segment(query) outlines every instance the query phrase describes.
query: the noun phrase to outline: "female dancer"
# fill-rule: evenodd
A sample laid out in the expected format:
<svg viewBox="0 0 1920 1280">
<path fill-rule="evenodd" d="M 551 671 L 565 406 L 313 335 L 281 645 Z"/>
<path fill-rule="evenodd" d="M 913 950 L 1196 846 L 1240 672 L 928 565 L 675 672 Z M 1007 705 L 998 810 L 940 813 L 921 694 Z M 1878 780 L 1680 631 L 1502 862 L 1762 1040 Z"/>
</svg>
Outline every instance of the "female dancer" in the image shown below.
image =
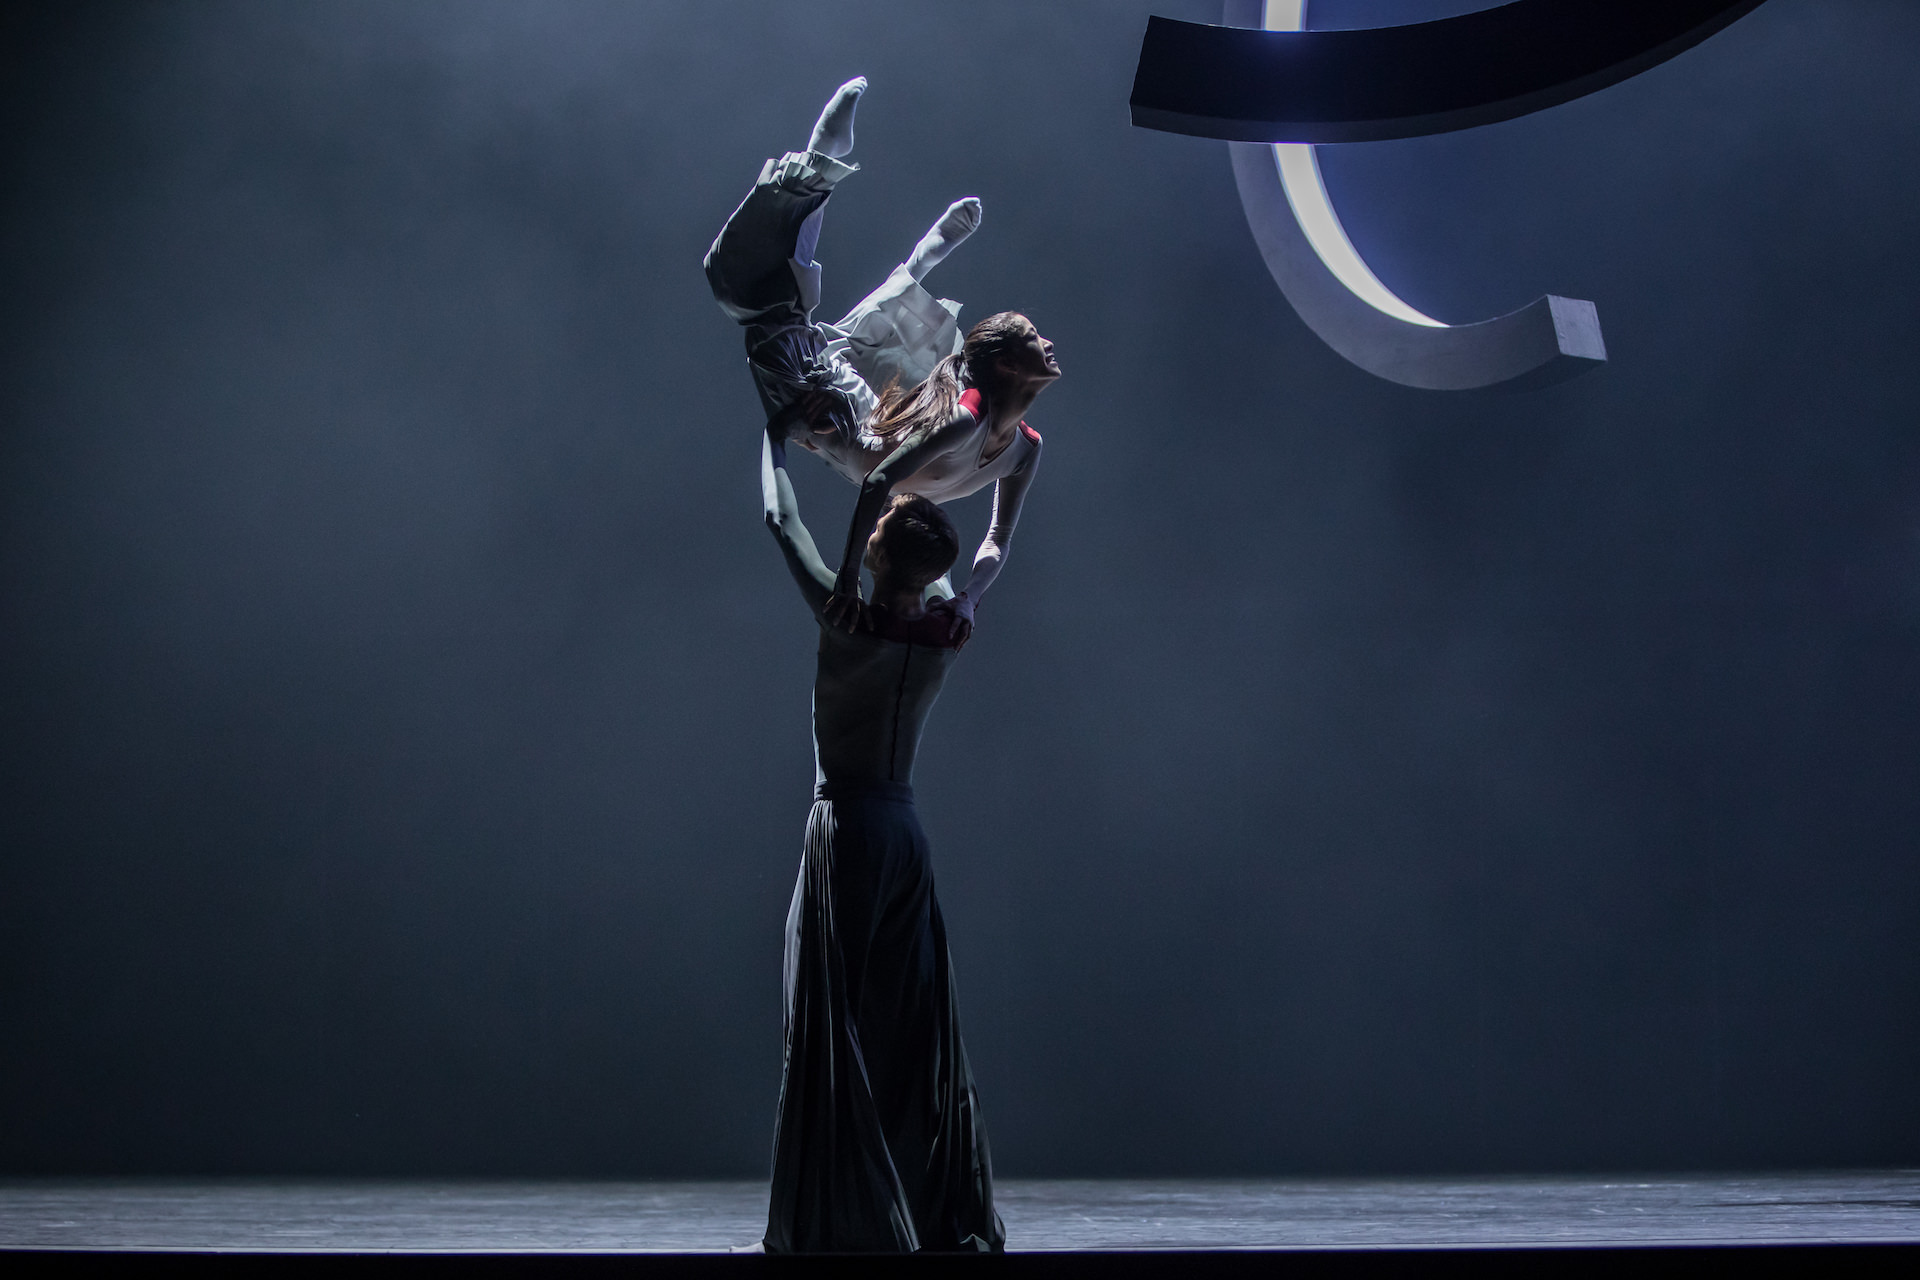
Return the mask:
<svg viewBox="0 0 1920 1280">
<path fill-rule="evenodd" d="M 954 639 L 962 644 L 971 630 L 974 606 L 1000 570 L 1028 487 L 1037 471 L 1042 438 L 1021 420 L 1028 404 L 1060 374 L 1051 346 L 1024 316 L 1008 312 L 988 317 L 960 340 L 957 302 L 932 298 L 920 281 L 980 223 L 981 203 L 971 196 L 952 205 L 887 280 L 834 326 L 811 319 L 819 300 L 820 267 L 813 257 L 828 196 L 856 167 L 843 161 L 852 149 L 854 113 L 868 82 L 858 77 L 841 86 L 819 116 L 806 151 L 767 161 L 753 189 L 723 227 L 703 263 L 717 302 L 745 328 L 749 367 L 775 435 L 807 448 L 862 488 L 827 616 L 850 629 L 860 625 L 859 555 L 893 491 L 911 492 L 942 503 L 995 485 L 992 517 L 965 590 L 953 598 Z"/>
</svg>

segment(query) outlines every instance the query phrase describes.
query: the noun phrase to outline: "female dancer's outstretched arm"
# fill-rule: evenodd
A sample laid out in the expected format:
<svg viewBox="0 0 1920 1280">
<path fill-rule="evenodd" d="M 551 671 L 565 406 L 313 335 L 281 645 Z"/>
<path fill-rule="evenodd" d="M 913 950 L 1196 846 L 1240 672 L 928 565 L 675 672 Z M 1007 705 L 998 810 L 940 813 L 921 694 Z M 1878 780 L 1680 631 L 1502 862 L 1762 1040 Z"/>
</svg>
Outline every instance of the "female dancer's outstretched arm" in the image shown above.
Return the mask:
<svg viewBox="0 0 1920 1280">
<path fill-rule="evenodd" d="M 1052 347 L 1025 316 L 1006 311 L 980 322 L 969 332 L 963 351 L 941 361 L 925 382 L 896 407 L 881 414 L 883 431 L 889 419 L 900 424 L 903 442 L 871 469 L 864 480 L 826 616 L 828 621 L 852 629 L 860 618 L 859 575 L 864 548 L 887 504 L 892 487 L 963 445 L 985 426 L 1012 436 L 986 457 L 998 459 L 1024 435 L 1032 448 L 997 475 L 993 526 L 976 559 L 976 577 L 955 603 L 956 626 L 970 629 L 972 605 L 999 573 L 1027 485 L 1037 466 L 1040 439 L 1020 418 L 1040 392 L 1061 375 Z"/>
<path fill-rule="evenodd" d="M 998 575 L 1003 566 L 1024 501 L 1025 494 L 1036 472 L 1041 457 L 1037 444 L 1034 454 L 1020 470 L 995 482 L 989 529 L 975 556 L 965 588 L 955 599 L 955 609 L 971 627 L 973 608 Z"/>
</svg>

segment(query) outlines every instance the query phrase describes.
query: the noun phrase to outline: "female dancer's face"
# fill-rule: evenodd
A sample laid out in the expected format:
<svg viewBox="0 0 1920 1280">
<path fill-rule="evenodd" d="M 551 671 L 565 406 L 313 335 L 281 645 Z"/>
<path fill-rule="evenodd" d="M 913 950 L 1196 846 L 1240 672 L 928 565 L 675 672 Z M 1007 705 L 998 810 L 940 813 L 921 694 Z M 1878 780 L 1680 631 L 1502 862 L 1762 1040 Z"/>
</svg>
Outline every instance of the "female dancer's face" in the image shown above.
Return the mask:
<svg viewBox="0 0 1920 1280">
<path fill-rule="evenodd" d="M 1061 375 L 1061 369 L 1054 355 L 1054 345 L 1040 334 L 1031 321 L 1021 316 L 1021 322 L 1024 327 L 1024 338 L 1017 346 L 1000 356 L 998 362 L 1007 373 L 1023 382 L 1038 382 L 1043 384 L 1056 379 Z"/>
</svg>

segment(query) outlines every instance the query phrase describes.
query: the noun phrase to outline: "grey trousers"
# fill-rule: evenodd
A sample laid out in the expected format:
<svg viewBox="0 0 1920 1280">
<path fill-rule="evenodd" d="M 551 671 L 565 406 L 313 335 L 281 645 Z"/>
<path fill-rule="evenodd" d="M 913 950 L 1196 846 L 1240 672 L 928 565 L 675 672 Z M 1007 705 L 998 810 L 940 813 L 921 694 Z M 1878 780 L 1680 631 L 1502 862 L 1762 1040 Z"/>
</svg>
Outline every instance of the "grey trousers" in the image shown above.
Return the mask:
<svg viewBox="0 0 1920 1280">
<path fill-rule="evenodd" d="M 838 182 L 856 169 L 833 159 L 806 151 L 768 160 L 751 191 L 725 224 L 702 262 L 716 301 L 727 314 L 744 326 L 749 368 L 770 422 L 796 423 L 801 400 L 814 392 L 831 392 L 827 419 L 813 424 L 816 429 L 827 426 L 851 441 L 876 401 L 871 387 L 842 352 L 828 349 L 834 337 L 811 319 L 819 301 L 820 269 L 809 251 L 804 262 L 796 257 L 804 224 L 822 209 Z"/>
<path fill-rule="evenodd" d="M 820 300 L 821 268 L 812 253 L 820 215 L 836 184 L 855 169 L 836 160 L 809 152 L 767 161 L 752 190 L 730 217 L 705 257 L 704 266 L 717 303 L 744 327 L 750 370 L 770 421 L 797 414 L 799 401 L 811 391 L 831 391 L 836 396 L 832 428 L 845 447 L 828 451 L 842 456 L 878 445 L 857 435 L 881 390 L 893 385 L 907 390 L 925 379 L 940 360 L 962 350 L 958 302 L 933 297 L 902 265 L 834 325 L 812 319 Z"/>
</svg>

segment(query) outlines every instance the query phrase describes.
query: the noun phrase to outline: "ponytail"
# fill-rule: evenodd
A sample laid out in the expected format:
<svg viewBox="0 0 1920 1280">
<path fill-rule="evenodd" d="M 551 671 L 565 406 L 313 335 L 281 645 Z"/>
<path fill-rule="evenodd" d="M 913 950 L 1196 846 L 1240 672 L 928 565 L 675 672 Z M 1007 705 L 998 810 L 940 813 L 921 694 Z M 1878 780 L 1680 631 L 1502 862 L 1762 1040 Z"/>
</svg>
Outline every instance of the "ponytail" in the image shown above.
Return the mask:
<svg viewBox="0 0 1920 1280">
<path fill-rule="evenodd" d="M 925 380 L 904 391 L 895 380 L 883 389 L 867 419 L 866 432 L 889 450 L 901 440 L 924 429 L 935 429 L 946 424 L 952 417 L 961 393 L 968 388 L 983 388 L 992 377 L 993 361 L 1024 343 L 1030 323 L 1017 312 L 1001 312 L 980 321 L 968 333 L 962 351 L 940 360 Z"/>
</svg>

